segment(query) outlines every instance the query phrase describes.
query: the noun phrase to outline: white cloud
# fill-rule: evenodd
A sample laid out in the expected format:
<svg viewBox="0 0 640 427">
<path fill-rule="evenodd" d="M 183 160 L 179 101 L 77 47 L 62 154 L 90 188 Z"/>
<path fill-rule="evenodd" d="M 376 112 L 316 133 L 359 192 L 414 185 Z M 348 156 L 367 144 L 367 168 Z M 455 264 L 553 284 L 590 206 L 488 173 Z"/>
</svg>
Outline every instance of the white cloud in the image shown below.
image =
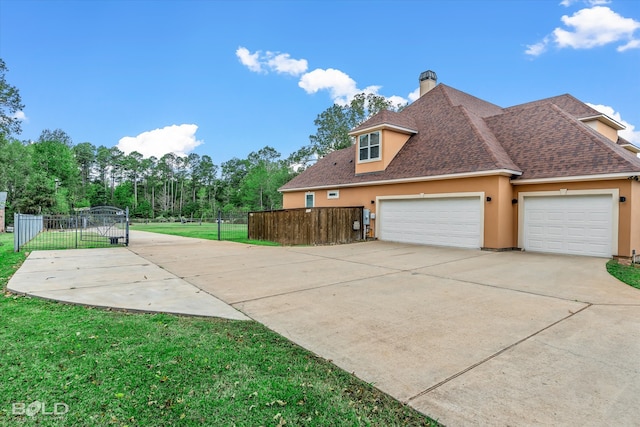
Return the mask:
<svg viewBox="0 0 640 427">
<path fill-rule="evenodd" d="M 198 126 L 194 124 L 182 124 L 180 125 L 174 125 L 156 129 L 142 133 L 134 137 L 126 136 L 119 140 L 117 147 L 126 154 L 135 151 L 139 152 L 145 157 L 155 156 L 159 158 L 168 153 L 173 153 L 181 157 L 186 155 L 204 142 L 196 139 L 196 133 Z"/>
<path fill-rule="evenodd" d="M 291 59 L 289 54 L 283 53 L 285 54 L 278 54 L 268 59 L 267 63 L 269 67 L 279 73 L 292 75 L 296 76 L 301 74 L 305 72 L 308 68 L 307 60 L 303 59 L 298 60 L 294 59 Z M 272 54 L 269 51 L 268 54 Z"/>
<path fill-rule="evenodd" d="M 298 84 L 300 87 L 310 94 L 316 93 L 321 90 L 328 90 L 332 99 L 337 103 L 342 104 L 348 103 L 351 98 L 361 91 L 357 87 L 356 82 L 347 74 L 339 70 L 330 68 L 328 69 L 316 69 L 302 76 Z"/>
<path fill-rule="evenodd" d="M 630 18 L 624 18 L 607 7 L 597 6 L 590 9 L 583 9 L 577 12 L 570 17 L 565 15 L 561 18 L 562 22 L 568 27 L 574 28 L 571 32 L 557 27 L 553 32 L 555 40 L 559 47 L 571 47 L 576 49 L 596 47 L 623 40 L 632 40 L 633 32 L 640 27 L 640 23 Z"/>
<path fill-rule="evenodd" d="M 261 72 L 262 70 L 261 64 L 259 60 L 259 52 L 256 52 L 252 55 L 249 50 L 243 47 L 239 47 L 236 51 L 236 55 L 239 59 L 242 64 L 248 67 L 251 71 L 256 72 Z"/>
<path fill-rule="evenodd" d="M 631 49 L 640 48 L 640 39 L 633 39 L 635 40 L 630 40 L 627 44 L 618 47 L 617 50 L 619 52 L 623 52 L 629 49 Z"/>
<path fill-rule="evenodd" d="M 622 119 L 620 113 L 615 111 L 612 107 L 604 105 L 598 104 L 594 104 L 586 103 L 591 107 L 602 113 L 615 120 L 627 128 L 623 130 L 619 131 L 619 135 L 623 138 L 636 145 L 640 146 L 640 130 L 636 131 L 635 126 L 629 123 Z"/>
<path fill-rule="evenodd" d="M 236 55 L 242 64 L 252 71 L 257 73 L 272 71 L 282 74 L 287 74 L 297 76 L 304 73 L 308 68 L 307 60 L 303 59 L 292 59 L 288 53 L 278 53 L 268 51 L 264 53 L 258 51 L 251 53 L 246 47 L 239 47 L 236 51 Z"/>
<path fill-rule="evenodd" d="M 640 48 L 640 39 L 634 38 L 634 32 L 640 28 L 640 22 L 633 19 L 623 17 L 607 7 L 601 6 L 592 6 L 594 7 L 579 10 L 571 16 L 564 15 L 561 19 L 566 28 L 557 28 L 540 42 L 532 45 L 527 45 L 526 54 L 532 56 L 537 56 L 545 52 L 548 45 L 553 42 L 558 48 L 588 49 L 614 43 L 627 42 L 616 49 L 620 52 L 635 48 Z M 591 1 L 590 4 L 605 4 L 601 1 Z"/>
<path fill-rule="evenodd" d="M 611 0 L 582 0 L 583 2 L 592 6 L 598 5 L 607 4 L 611 3 Z M 561 1 L 560 5 L 567 7 L 571 6 L 573 4 L 582 1 L 580 0 L 565 0 Z"/>
<path fill-rule="evenodd" d="M 412 102 L 416 100 L 420 97 L 420 87 L 417 87 L 415 90 L 408 94 L 408 99 L 411 103 Z"/>
<path fill-rule="evenodd" d="M 343 71 L 331 68 L 325 69 L 318 68 L 307 73 L 308 61 L 304 59 L 294 59 L 287 53 L 281 53 L 268 51 L 264 52 L 258 50 L 252 53 L 246 47 L 239 47 L 236 51 L 236 55 L 242 64 L 253 72 L 262 73 L 275 72 L 279 74 L 285 74 L 301 77 L 297 85 L 309 94 L 313 94 L 323 90 L 328 92 L 333 102 L 343 105 L 348 104 L 357 93 L 369 93 L 378 94 L 381 86 L 373 85 L 360 89 L 352 78 Z M 408 103 L 405 98 L 395 95 L 388 98 L 394 105 Z M 412 101 L 419 97 L 419 88 L 416 96 L 413 92 L 409 96 Z"/>
<path fill-rule="evenodd" d="M 330 69 L 316 69 L 303 75 L 297 85 L 310 94 L 316 93 L 322 90 L 328 91 L 334 103 L 341 105 L 346 105 L 359 93 L 374 94 L 378 95 L 382 86 L 372 85 L 362 89 L 358 88 L 356 82 L 348 74 L 336 69 L 328 68 Z M 407 103 L 406 98 L 395 95 L 387 98 L 394 105 L 403 104 Z"/>
<path fill-rule="evenodd" d="M 534 56 L 538 56 L 543 53 L 547 50 L 547 47 L 550 42 L 550 39 L 547 35 L 541 42 L 531 45 L 527 45 L 527 50 L 524 52 L 528 55 Z"/>
<path fill-rule="evenodd" d="M 14 113 L 11 118 L 19 120 L 27 123 L 28 119 L 25 113 L 21 110 L 19 110 Z"/>
</svg>

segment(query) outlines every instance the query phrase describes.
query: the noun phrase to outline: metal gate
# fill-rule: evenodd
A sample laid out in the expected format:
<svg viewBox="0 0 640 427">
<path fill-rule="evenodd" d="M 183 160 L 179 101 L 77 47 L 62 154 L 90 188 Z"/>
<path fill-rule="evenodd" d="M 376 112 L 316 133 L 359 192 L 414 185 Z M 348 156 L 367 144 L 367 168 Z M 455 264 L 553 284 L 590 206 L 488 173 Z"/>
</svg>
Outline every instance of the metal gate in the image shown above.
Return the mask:
<svg viewBox="0 0 640 427">
<path fill-rule="evenodd" d="M 79 211 L 72 215 L 36 215 L 14 214 L 14 250 L 45 250 L 83 248 L 95 248 L 129 244 L 129 225 L 128 208 L 124 210 L 108 206 L 101 206 Z"/>
</svg>

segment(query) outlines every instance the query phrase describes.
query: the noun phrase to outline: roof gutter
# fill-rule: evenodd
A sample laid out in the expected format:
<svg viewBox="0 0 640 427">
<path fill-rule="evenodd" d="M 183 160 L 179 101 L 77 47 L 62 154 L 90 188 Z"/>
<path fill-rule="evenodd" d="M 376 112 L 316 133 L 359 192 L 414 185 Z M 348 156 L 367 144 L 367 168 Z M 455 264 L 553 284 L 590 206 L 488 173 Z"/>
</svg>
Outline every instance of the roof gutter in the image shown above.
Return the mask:
<svg viewBox="0 0 640 427">
<path fill-rule="evenodd" d="M 444 180 L 470 178 L 499 175 L 497 176 L 520 176 L 523 172 L 506 169 L 499 169 L 493 170 L 452 174 L 416 177 L 386 180 L 359 182 L 360 183 L 337 184 L 324 185 L 309 187 L 301 187 L 286 189 L 281 188 L 277 191 L 284 193 L 291 192 L 330 189 L 334 189 L 356 187 L 372 186 L 396 184 L 419 182 Z"/>
<path fill-rule="evenodd" d="M 411 134 L 417 134 L 419 131 L 408 128 L 391 124 L 385 123 L 380 124 L 376 125 L 366 128 L 357 130 L 358 131 L 352 131 L 347 134 L 350 136 L 354 136 L 359 135 L 364 133 L 368 133 L 372 131 L 388 129 L 397 131 L 402 133 Z"/>
<path fill-rule="evenodd" d="M 561 177 L 538 178 L 530 179 L 512 179 L 511 182 L 514 185 L 537 184 L 556 183 L 580 181 L 597 181 L 608 180 L 631 179 L 637 180 L 640 173 L 640 171 L 630 171 L 630 172 L 611 174 L 588 175 Z"/>
<path fill-rule="evenodd" d="M 627 128 L 617 121 L 604 114 L 600 114 L 598 115 L 583 117 L 579 118 L 580 121 L 585 122 L 591 121 L 593 120 L 597 120 L 617 130 L 623 130 Z"/>
</svg>

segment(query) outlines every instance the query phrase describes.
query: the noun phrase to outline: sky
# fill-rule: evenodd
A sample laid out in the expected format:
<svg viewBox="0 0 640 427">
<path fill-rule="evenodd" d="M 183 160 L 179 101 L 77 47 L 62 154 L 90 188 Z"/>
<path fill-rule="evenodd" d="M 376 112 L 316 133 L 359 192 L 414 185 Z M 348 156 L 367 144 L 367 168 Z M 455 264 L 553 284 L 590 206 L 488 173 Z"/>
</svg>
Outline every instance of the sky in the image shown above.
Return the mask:
<svg viewBox="0 0 640 427">
<path fill-rule="evenodd" d="M 317 116 L 335 102 L 346 103 L 358 92 L 376 93 L 401 103 L 416 100 L 420 72 L 435 70 L 439 82 L 503 107 L 568 93 L 627 126 L 620 135 L 640 146 L 640 0 L 467 0 L 324 1 L 109 0 L 0 0 L 0 56 L 7 65 L 6 81 L 19 89 L 25 108 L 17 115 L 22 121 L 21 140 L 36 140 L 44 129 L 63 129 L 75 143 L 86 142 L 159 157 L 166 153 L 209 155 L 216 164 L 247 155 L 269 145 L 285 157 L 308 143 Z"/>
</svg>

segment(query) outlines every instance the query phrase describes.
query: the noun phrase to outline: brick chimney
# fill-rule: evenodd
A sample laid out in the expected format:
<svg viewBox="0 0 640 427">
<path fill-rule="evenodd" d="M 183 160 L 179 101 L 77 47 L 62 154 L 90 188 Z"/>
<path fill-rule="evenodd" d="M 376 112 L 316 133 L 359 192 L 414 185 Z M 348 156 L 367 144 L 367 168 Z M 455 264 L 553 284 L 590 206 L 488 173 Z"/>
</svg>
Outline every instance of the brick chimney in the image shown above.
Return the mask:
<svg viewBox="0 0 640 427">
<path fill-rule="evenodd" d="M 431 70 L 426 71 L 421 73 L 419 78 L 420 86 L 420 96 L 422 96 L 429 91 L 435 87 L 437 83 L 437 76 L 435 72 Z"/>
</svg>

